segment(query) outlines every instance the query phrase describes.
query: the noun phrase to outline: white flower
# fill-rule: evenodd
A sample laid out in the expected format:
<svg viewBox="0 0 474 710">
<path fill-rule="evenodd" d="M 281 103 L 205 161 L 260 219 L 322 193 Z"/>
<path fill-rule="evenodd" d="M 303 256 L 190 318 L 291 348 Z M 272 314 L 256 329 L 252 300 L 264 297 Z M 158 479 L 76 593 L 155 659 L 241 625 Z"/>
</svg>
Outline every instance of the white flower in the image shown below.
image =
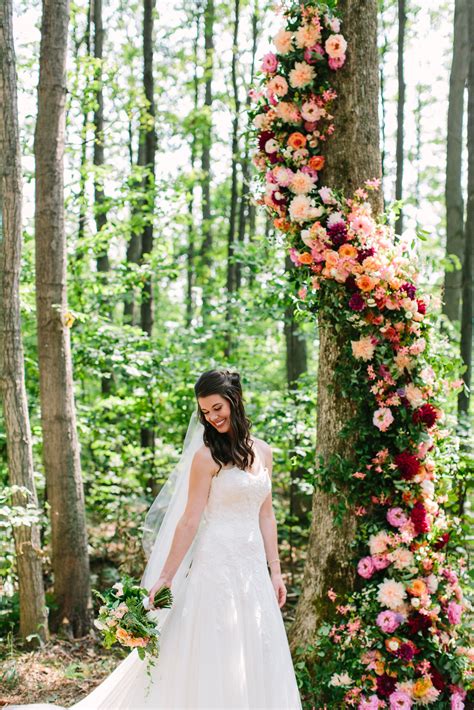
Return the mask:
<svg viewBox="0 0 474 710">
<path fill-rule="evenodd" d="M 145 610 L 151 609 L 150 608 L 151 605 L 149 597 L 143 597 L 142 600 L 142 604 Z"/>
<path fill-rule="evenodd" d="M 116 595 L 118 596 L 122 596 L 123 594 L 123 584 L 119 582 L 116 582 L 112 587 L 112 589 L 116 589 Z"/>
<path fill-rule="evenodd" d="M 106 629 L 106 624 L 105 624 L 101 621 L 99 619 L 95 619 L 93 623 L 94 623 L 94 626 L 100 630 L 103 630 L 105 627 Z"/>
<path fill-rule="evenodd" d="M 337 673 L 333 674 L 329 682 L 329 684 L 336 687 L 345 686 L 350 686 L 354 681 L 350 677 L 347 672 L 346 673 L 338 674 Z"/>
</svg>

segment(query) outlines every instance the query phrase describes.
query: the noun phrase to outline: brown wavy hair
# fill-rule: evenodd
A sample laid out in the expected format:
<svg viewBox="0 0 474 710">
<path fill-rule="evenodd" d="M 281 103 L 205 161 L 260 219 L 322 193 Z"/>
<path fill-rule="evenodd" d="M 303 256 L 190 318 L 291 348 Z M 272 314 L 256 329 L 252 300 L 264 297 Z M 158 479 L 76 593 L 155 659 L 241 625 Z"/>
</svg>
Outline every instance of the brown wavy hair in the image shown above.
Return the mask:
<svg viewBox="0 0 474 710">
<path fill-rule="evenodd" d="M 245 413 L 241 382 L 239 373 L 228 370 L 222 370 L 212 369 L 201 374 L 194 386 L 196 398 L 217 394 L 226 399 L 230 405 L 230 419 L 233 435 L 229 437 L 228 433 L 220 433 L 208 422 L 198 406 L 198 416 L 204 427 L 203 439 L 204 443 L 210 450 L 213 458 L 219 466 L 218 474 L 224 465 L 231 463 L 244 470 L 250 469 L 255 459 L 255 455 L 251 447 L 250 431 L 252 424 Z"/>
</svg>

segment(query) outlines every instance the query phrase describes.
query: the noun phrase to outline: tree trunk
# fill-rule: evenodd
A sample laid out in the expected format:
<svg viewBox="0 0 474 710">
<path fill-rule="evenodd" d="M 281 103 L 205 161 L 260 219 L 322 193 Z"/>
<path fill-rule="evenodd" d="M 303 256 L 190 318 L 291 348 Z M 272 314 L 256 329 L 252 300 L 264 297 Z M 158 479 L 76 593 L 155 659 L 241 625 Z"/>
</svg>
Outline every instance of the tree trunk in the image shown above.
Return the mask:
<svg viewBox="0 0 474 710">
<path fill-rule="evenodd" d="M 342 0 L 340 7 L 343 20 L 343 32 L 348 42 L 347 60 L 343 69 L 333 75 L 332 84 L 338 96 L 335 112 L 335 131 L 326 145 L 326 166 L 320 184 L 342 189 L 348 197 L 369 178 L 381 177 L 378 109 L 379 87 L 377 37 L 377 0 Z M 355 536 L 357 520 L 350 512 L 345 515 L 340 528 L 336 523 L 330 505 L 338 499 L 316 489 L 313 499 L 312 520 L 302 590 L 290 636 L 292 648 L 310 643 L 321 620 L 330 616 L 334 607 L 326 595 L 330 586 L 342 597 L 353 587 L 355 572 L 351 545 Z M 341 356 L 341 343 L 332 325 L 319 316 L 318 413 L 317 426 L 317 454 L 327 460 L 331 454 L 339 454 L 345 458 L 351 458 L 353 442 L 339 437 L 338 432 L 354 414 L 352 402 L 341 396 L 334 378 L 335 365 Z M 382 209 L 381 191 L 372 193 L 371 201 L 375 214 Z"/>
<path fill-rule="evenodd" d="M 462 185 L 462 156 L 463 134 L 464 96 L 469 64 L 468 19 L 467 0 L 455 0 L 452 64 L 450 76 L 447 133 L 447 154 L 445 191 L 446 209 L 446 256 L 455 255 L 462 266 L 464 258 L 464 205 Z M 460 321 L 461 306 L 462 270 L 460 268 L 445 271 L 443 312 L 452 321 Z"/>
<path fill-rule="evenodd" d="M 66 294 L 66 245 L 64 223 L 63 163 L 65 132 L 66 60 L 69 14 L 69 0 L 43 0 L 38 95 L 38 112 L 35 135 L 36 192 L 35 199 L 36 277 L 36 294 L 41 415 L 43 438 L 43 457 L 47 483 L 48 499 L 51 507 L 52 553 L 55 598 L 58 608 L 52 614 L 52 628 L 60 627 L 76 636 L 84 635 L 90 627 L 89 565 L 84 501 L 74 403 L 72 365 Z"/>
<path fill-rule="evenodd" d="M 201 163 L 202 177 L 201 181 L 202 203 L 202 233 L 200 278 L 203 290 L 202 307 L 203 320 L 206 321 L 208 315 L 212 309 L 212 305 L 210 301 L 212 285 L 211 280 L 212 248 L 213 237 L 212 228 L 211 183 L 212 113 L 213 96 L 212 89 L 214 62 L 214 0 L 206 0 L 204 15 L 205 64 L 204 71 L 205 94 L 204 101 L 205 114 L 202 132 L 202 144 Z"/>
<path fill-rule="evenodd" d="M 397 120 L 396 155 L 396 182 L 395 199 L 400 201 L 403 197 L 403 179 L 404 157 L 404 116 L 405 94 L 404 65 L 404 50 L 406 19 L 406 15 L 405 0 L 398 0 L 398 62 L 397 66 L 398 76 Z M 403 230 L 403 212 L 401 209 L 395 225 L 395 230 L 397 234 L 401 234 Z"/>
<path fill-rule="evenodd" d="M 242 181 L 239 208 L 237 238 L 239 245 L 243 245 L 245 238 L 246 228 L 249 218 L 250 206 L 249 202 L 250 190 L 249 184 L 250 178 L 250 138 L 247 132 L 244 141 L 244 153 L 241 161 Z M 247 87 L 246 110 L 249 110 L 251 103 L 250 97 L 248 91 L 251 86 L 253 86 L 255 73 L 255 60 L 257 47 L 258 31 L 258 23 L 259 13 L 258 0 L 255 0 L 254 8 L 251 20 L 252 32 L 251 68 L 250 71 L 249 86 Z M 241 262 L 237 260 L 236 267 L 236 290 L 240 289 L 242 282 L 242 273 Z"/>
<path fill-rule="evenodd" d="M 149 118 L 147 125 L 149 126 L 144 135 L 144 158 L 146 169 L 144 181 L 144 194 L 150 193 L 154 197 L 155 185 L 155 162 L 156 142 L 155 119 L 154 83 L 153 72 L 153 37 L 155 0 L 144 0 L 143 43 L 144 72 L 143 79 L 145 97 L 147 101 L 147 111 Z M 145 282 L 142 295 L 141 314 L 141 327 L 148 335 L 152 335 L 153 321 L 153 302 L 152 279 L 148 276 Z M 152 253 L 153 243 L 153 199 L 148 201 L 148 213 L 142 235 L 141 246 L 141 259 Z"/>
<path fill-rule="evenodd" d="M 472 376 L 472 329 L 473 307 L 473 257 L 474 233 L 474 45 L 471 41 L 469 56 L 468 101 L 467 141 L 468 145 L 468 173 L 467 212 L 465 228 L 465 251 L 462 275 L 462 304 L 461 327 L 461 356 L 467 368 L 463 375 L 463 379 L 468 391 L 460 393 L 458 399 L 459 414 L 468 415 L 470 404 L 470 392 Z M 471 2 L 468 10 L 469 36 L 473 38 L 474 26 L 474 8 Z"/>
<path fill-rule="evenodd" d="M 24 374 L 24 359 L 21 335 L 20 300 L 19 290 L 22 241 L 22 181 L 17 103 L 17 90 L 11 0 L 5 0 L 0 6 L 0 212 L 2 228 L 0 232 L 0 385 L 6 431 L 8 466 L 10 485 L 26 488 L 28 493 L 13 492 L 12 501 L 14 506 L 26 508 L 27 504 L 38 506 L 35 486 L 31 434 Z M 24 638 L 31 634 L 38 634 L 41 639 L 48 640 L 47 613 L 43 580 L 39 525 L 34 524 L 28 525 L 15 525 L 13 529 L 19 585 L 20 619 L 20 635 Z"/>
</svg>

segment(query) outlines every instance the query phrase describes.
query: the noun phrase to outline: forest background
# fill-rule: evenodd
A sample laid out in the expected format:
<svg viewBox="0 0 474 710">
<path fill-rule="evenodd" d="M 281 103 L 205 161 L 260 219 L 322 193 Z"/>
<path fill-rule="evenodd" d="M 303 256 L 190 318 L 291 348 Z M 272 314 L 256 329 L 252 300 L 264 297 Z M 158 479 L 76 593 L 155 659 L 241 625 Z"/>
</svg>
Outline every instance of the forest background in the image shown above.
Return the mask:
<svg viewBox="0 0 474 710">
<path fill-rule="evenodd" d="M 248 92 L 278 24 L 273 4 L 256 1 L 173 3 L 168 5 L 98 0 L 91 6 L 85 1 L 72 3 L 69 30 L 65 178 L 68 322 L 72 346 L 75 404 L 92 588 L 111 586 L 123 572 L 139 576 L 144 563 L 140 542 L 143 515 L 177 458 L 193 402 L 193 384 L 202 370 L 223 366 L 238 369 L 243 377 L 248 412 L 256 435 L 271 443 L 274 453 L 274 497 L 288 597 L 284 618 L 290 625 L 301 586 L 313 493 L 318 349 L 316 321 L 304 318 L 291 294 L 291 268 L 281 238 L 252 198 L 252 144 L 247 125 Z M 386 205 L 404 199 L 397 225 L 422 259 L 421 284 L 440 304 L 437 326 L 446 357 L 462 377 L 461 349 L 467 309 L 462 309 L 462 283 L 473 278 L 466 267 L 465 231 L 446 219 L 467 197 L 467 99 L 448 135 L 448 109 L 452 118 L 467 80 L 468 44 L 456 16 L 467 6 L 461 2 L 423 3 L 381 0 L 379 8 L 380 115 L 384 198 Z M 17 1 L 14 10 L 24 200 L 21 293 L 22 332 L 38 506 L 29 508 L 29 521 L 38 528 L 47 601 L 57 638 L 52 642 L 38 636 L 39 650 L 30 651 L 20 644 L 18 570 L 12 529 L 26 518 L 15 502 L 8 471 L 4 428 L 0 420 L 1 586 L 0 627 L 5 659 L 1 674 L 10 700 L 21 701 L 38 685 L 49 702 L 65 702 L 80 682 L 85 693 L 117 663 L 118 654 L 104 653 L 91 636 L 83 636 L 70 620 L 55 616 L 50 519 L 52 510 L 42 461 L 44 434 L 41 429 L 38 361 L 34 221 L 35 166 L 34 161 L 41 3 Z M 468 480 L 473 460 L 468 438 L 472 420 L 468 397 L 460 402 L 455 392 L 448 397 L 447 420 L 461 439 L 459 473 L 449 506 L 461 518 L 467 549 L 471 546 Z M 460 156 L 458 178 L 451 170 L 454 152 Z"/>
</svg>

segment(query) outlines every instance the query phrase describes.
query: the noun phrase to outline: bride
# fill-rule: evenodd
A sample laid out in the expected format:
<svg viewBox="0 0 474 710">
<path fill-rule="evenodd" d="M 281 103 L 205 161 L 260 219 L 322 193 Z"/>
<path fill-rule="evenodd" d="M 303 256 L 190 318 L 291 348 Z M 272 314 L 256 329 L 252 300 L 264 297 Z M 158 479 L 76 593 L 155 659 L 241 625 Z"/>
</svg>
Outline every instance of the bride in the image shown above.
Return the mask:
<svg viewBox="0 0 474 710">
<path fill-rule="evenodd" d="M 72 706 L 76 710 L 228 710 L 302 710 L 281 610 L 286 600 L 286 589 L 281 575 L 271 491 L 272 449 L 264 441 L 250 436 L 251 423 L 245 413 L 239 374 L 228 370 L 210 370 L 201 375 L 194 386 L 198 409 L 191 416 L 181 459 L 158 495 L 145 520 L 143 544 L 149 558 L 141 582 L 150 592 L 150 600 L 162 585 L 170 586 L 174 598 L 172 608 L 151 611 L 160 632 L 160 655 L 148 679 L 145 661 L 140 660 L 135 648 L 101 684 L 85 698 Z M 54 705 L 8 706 L 6 707 L 39 710 Z"/>
</svg>

